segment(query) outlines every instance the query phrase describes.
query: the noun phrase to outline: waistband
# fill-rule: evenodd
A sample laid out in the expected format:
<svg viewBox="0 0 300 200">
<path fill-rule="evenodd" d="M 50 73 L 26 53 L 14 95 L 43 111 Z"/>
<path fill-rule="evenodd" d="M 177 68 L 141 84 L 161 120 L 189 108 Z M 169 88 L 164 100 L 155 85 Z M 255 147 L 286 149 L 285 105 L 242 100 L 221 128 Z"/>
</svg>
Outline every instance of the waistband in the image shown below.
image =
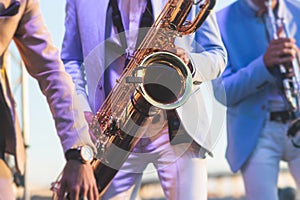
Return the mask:
<svg viewBox="0 0 300 200">
<path fill-rule="evenodd" d="M 281 123 L 286 123 L 295 119 L 296 117 L 294 113 L 295 112 L 289 111 L 285 110 L 287 111 L 282 111 L 270 112 L 269 115 L 269 120 L 272 121 L 278 122 Z"/>
</svg>

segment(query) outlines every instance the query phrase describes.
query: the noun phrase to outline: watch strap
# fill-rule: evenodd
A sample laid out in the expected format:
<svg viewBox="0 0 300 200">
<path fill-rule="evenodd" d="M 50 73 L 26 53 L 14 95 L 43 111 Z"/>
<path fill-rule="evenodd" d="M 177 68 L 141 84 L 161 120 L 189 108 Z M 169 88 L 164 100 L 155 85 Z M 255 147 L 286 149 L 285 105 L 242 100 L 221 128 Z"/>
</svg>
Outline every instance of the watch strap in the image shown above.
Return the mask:
<svg viewBox="0 0 300 200">
<path fill-rule="evenodd" d="M 67 161 L 72 160 L 77 160 L 83 163 L 85 163 L 80 154 L 80 149 L 76 148 L 72 148 L 72 149 L 67 150 L 65 154 L 65 157 Z"/>
</svg>

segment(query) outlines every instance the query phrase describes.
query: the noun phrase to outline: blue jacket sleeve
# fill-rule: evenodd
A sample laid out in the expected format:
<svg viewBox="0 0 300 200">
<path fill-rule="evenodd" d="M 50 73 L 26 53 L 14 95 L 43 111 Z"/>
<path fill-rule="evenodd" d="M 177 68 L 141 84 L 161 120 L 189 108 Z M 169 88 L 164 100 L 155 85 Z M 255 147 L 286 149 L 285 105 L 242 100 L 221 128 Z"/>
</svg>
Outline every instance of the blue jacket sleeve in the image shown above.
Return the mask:
<svg viewBox="0 0 300 200">
<path fill-rule="evenodd" d="M 63 41 L 61 56 L 66 70 L 71 76 L 75 85 L 77 94 L 78 94 L 80 102 L 84 110 L 90 111 L 86 89 L 85 71 L 83 63 L 84 58 L 83 57 L 82 47 L 80 34 L 78 22 L 76 12 L 76 1 L 67 0 L 66 7 L 65 30 Z"/>
</svg>

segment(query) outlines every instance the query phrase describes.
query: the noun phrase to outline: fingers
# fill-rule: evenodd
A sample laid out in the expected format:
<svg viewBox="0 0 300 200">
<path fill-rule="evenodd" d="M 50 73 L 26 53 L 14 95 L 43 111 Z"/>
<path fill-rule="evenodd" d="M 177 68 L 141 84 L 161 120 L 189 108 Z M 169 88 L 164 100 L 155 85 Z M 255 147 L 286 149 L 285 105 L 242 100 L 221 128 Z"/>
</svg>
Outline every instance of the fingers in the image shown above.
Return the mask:
<svg viewBox="0 0 300 200">
<path fill-rule="evenodd" d="M 96 186 L 96 185 L 95 181 L 94 184 L 87 184 L 82 186 L 81 189 L 81 199 L 88 200 L 98 200 L 98 190 Z"/>
<path fill-rule="evenodd" d="M 95 180 L 90 183 L 91 184 L 89 188 L 88 194 L 87 196 L 89 200 L 98 200 L 99 198 L 99 193 L 95 179 L 92 180 Z"/>
<path fill-rule="evenodd" d="M 293 38 L 289 38 L 281 37 L 277 39 L 271 41 L 270 43 L 279 44 L 284 43 L 289 44 L 287 43 L 295 44 L 296 40 Z"/>
<path fill-rule="evenodd" d="M 90 186 L 82 187 L 80 193 L 80 199 L 78 200 L 98 200 L 99 196 L 98 198 L 98 190 L 96 186 L 96 184 L 92 186 Z"/>
<path fill-rule="evenodd" d="M 97 200 L 99 199 L 99 195 L 98 188 L 96 187 L 96 183 L 95 186 L 93 188 L 93 193 L 92 191 L 94 199 Z"/>
<path fill-rule="evenodd" d="M 298 51 L 298 47 L 296 46 L 295 41 L 293 38 L 279 38 L 279 39 L 271 41 L 269 47 L 270 50 L 276 52 L 276 55 L 274 56 L 284 56 L 286 55 L 295 56 L 296 52 Z"/>
<path fill-rule="evenodd" d="M 79 200 L 80 192 L 80 187 L 74 186 L 70 189 L 69 193 L 70 191 L 70 196 L 71 200 Z"/>
<path fill-rule="evenodd" d="M 185 64 L 188 64 L 190 60 L 190 59 L 188 55 L 184 49 L 179 47 L 176 47 L 176 52 L 175 52 L 177 56 L 181 58 Z"/>
<path fill-rule="evenodd" d="M 94 186 L 82 186 L 81 188 L 76 186 L 77 187 L 74 187 L 67 192 L 69 192 L 68 197 L 70 197 L 66 199 L 75 200 L 98 200 L 99 196 L 97 187 L 95 186 L 97 185 L 92 185 Z M 59 189 L 58 198 L 58 200 L 64 200 L 66 195 L 66 187 Z"/>
<path fill-rule="evenodd" d="M 97 200 L 98 191 L 96 185 L 96 183 L 93 184 L 88 182 L 83 182 L 85 183 L 81 183 L 81 186 L 77 185 L 73 187 L 72 191 L 70 191 L 70 196 L 72 200 L 74 199 L 77 200 Z M 95 189 L 96 187 L 96 191 Z"/>
<path fill-rule="evenodd" d="M 93 200 L 88 193 L 89 193 L 88 190 L 88 188 L 84 187 L 82 187 L 81 192 L 81 196 L 82 198 L 80 199 L 88 200 L 86 199 Z"/>
<path fill-rule="evenodd" d="M 177 55 L 185 64 L 189 64 L 190 60 L 190 58 L 187 53 L 185 49 L 181 48 L 182 47 L 175 46 L 175 48 L 174 49 L 170 49 L 170 53 L 171 52 Z"/>
<path fill-rule="evenodd" d="M 274 67 L 274 66 L 283 64 L 284 65 L 289 65 L 296 57 L 298 49 L 293 38 L 278 38 L 280 39 L 272 40 L 270 43 L 266 52 L 264 56 L 264 60 L 267 67 Z"/>
<path fill-rule="evenodd" d="M 98 191 L 96 187 L 94 187 L 90 189 L 87 196 L 89 200 L 98 200 Z"/>
<path fill-rule="evenodd" d="M 64 170 L 61 181 L 60 180 L 61 185 L 59 189 L 58 194 L 59 200 L 63 200 L 65 197 L 65 193 L 69 193 L 68 194 L 69 199 L 73 200 L 86 199 L 93 200 L 97 200 L 98 198 L 98 193 L 96 181 L 93 171 L 92 166 L 89 164 L 84 164 L 76 160 L 68 160 L 64 169 Z"/>
<path fill-rule="evenodd" d="M 57 195 L 58 195 L 58 200 L 63 200 L 66 192 L 66 186 L 65 182 L 61 182 L 60 185 L 60 187 L 59 187 Z"/>
</svg>

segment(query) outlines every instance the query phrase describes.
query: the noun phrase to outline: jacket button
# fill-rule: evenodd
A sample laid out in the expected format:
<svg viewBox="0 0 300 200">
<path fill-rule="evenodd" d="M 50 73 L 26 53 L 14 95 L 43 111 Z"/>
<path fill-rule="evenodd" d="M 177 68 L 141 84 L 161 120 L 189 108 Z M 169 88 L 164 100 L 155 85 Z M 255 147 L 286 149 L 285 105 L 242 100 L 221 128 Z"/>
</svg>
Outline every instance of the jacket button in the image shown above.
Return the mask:
<svg viewBox="0 0 300 200">
<path fill-rule="evenodd" d="M 263 110 L 267 109 L 266 108 L 265 104 L 264 106 L 263 104 L 261 108 L 263 109 L 261 110 Z"/>
</svg>

